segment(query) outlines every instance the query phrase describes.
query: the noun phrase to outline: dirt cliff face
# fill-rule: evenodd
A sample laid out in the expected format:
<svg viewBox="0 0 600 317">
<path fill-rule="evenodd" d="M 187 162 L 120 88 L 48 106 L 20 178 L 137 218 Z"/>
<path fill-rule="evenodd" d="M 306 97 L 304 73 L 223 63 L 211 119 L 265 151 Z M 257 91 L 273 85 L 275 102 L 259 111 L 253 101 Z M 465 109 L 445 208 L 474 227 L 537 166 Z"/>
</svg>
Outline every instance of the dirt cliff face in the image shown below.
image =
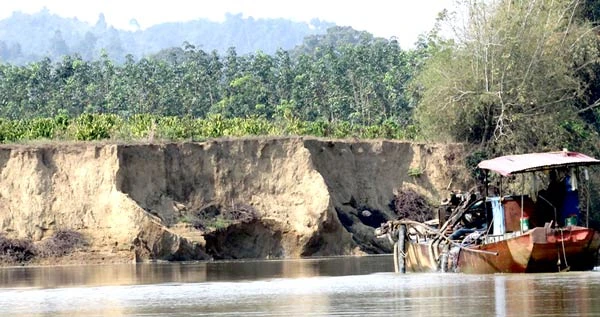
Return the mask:
<svg viewBox="0 0 600 317">
<path fill-rule="evenodd" d="M 3 146 L 0 150 L 0 231 L 8 236 L 39 241 L 60 229 L 78 230 L 88 239 L 88 252 L 120 254 L 136 260 L 153 259 L 177 260 L 239 258 L 271 258 L 388 252 L 390 247 L 387 242 L 373 238 L 373 228 L 394 216 L 389 205 L 396 190 L 408 187 L 427 195 L 436 202 L 448 187 L 460 187 L 466 176 L 462 159 L 464 150 L 458 145 L 428 145 L 386 141 L 335 141 L 300 138 L 258 138 L 254 139 L 219 140 L 200 143 L 119 145 L 77 144 L 46 146 Z M 411 169 L 422 172 L 419 177 L 407 173 Z"/>
</svg>

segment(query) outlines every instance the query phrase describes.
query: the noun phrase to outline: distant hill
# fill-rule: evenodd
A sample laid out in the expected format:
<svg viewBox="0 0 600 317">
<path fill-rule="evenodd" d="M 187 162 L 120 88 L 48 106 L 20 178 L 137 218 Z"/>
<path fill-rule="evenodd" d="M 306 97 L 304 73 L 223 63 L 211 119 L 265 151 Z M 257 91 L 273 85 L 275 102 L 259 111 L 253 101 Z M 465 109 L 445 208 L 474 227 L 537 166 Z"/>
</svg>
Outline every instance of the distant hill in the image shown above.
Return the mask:
<svg viewBox="0 0 600 317">
<path fill-rule="evenodd" d="M 94 26 L 74 18 L 65 18 L 52 14 L 47 9 L 35 14 L 14 13 L 9 17 L 0 21 L 0 61 L 4 63 L 22 64 L 48 57 L 55 60 L 69 54 L 79 54 L 85 59 L 95 59 L 105 51 L 110 58 L 118 62 L 124 61 L 126 55 L 131 54 L 136 59 L 168 48 L 179 47 L 185 42 L 207 51 L 216 50 L 224 54 L 229 47 L 235 47 L 238 53 L 244 54 L 260 50 L 271 55 L 279 48 L 288 50 L 302 44 L 305 37 L 318 35 L 327 33 L 327 29 L 335 26 L 335 24 L 314 19 L 311 23 L 298 22 L 282 19 L 263 19 L 245 18 L 240 14 L 234 15 L 228 14 L 222 23 L 202 19 L 186 22 L 159 24 L 144 30 L 132 31 L 121 30 L 108 26 L 102 13 Z"/>
</svg>

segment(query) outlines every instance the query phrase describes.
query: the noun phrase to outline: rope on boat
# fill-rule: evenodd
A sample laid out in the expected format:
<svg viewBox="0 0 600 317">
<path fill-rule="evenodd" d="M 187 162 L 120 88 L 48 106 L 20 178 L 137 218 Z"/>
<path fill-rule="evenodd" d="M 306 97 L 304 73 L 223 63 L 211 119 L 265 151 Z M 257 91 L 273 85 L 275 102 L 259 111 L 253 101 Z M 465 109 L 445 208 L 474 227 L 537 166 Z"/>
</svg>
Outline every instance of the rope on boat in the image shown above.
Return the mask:
<svg viewBox="0 0 600 317">
<path fill-rule="evenodd" d="M 562 271 L 568 271 L 569 269 L 568 262 L 567 264 L 566 252 L 564 242 L 563 228 L 559 228 L 559 230 L 561 234 L 561 240 L 563 255 L 565 263 L 565 269 Z M 559 254 L 559 271 L 561 271 L 560 268 L 560 251 Z"/>
</svg>

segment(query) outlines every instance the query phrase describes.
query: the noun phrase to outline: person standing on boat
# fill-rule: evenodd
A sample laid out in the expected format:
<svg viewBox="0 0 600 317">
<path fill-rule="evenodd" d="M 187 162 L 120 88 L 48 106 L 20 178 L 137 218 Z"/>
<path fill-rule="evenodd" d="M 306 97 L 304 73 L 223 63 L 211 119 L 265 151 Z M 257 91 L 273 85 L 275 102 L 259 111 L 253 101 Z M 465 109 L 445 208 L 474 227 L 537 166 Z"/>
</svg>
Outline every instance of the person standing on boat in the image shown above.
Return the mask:
<svg viewBox="0 0 600 317">
<path fill-rule="evenodd" d="M 562 181 L 558 179 L 558 174 L 556 170 L 551 170 L 549 173 L 549 183 L 547 191 L 547 199 L 552 203 L 553 207 L 559 210 L 562 205 L 564 194 L 564 189 L 565 187 Z"/>
<path fill-rule="evenodd" d="M 537 195 L 542 198 L 540 204 L 542 212 L 540 215 L 542 217 L 541 221 L 541 225 L 553 221 L 556 225 L 562 217 L 562 210 L 565 193 L 565 184 L 559 179 L 557 170 L 549 170 L 549 181 L 548 186 L 545 190 L 541 190 Z"/>
<path fill-rule="evenodd" d="M 556 171 L 552 170 L 549 175 L 550 181 L 548 188 L 544 196 L 553 206 L 556 210 L 556 215 L 560 218 L 556 220 L 560 226 L 571 225 L 575 225 L 579 216 L 579 201 L 577 187 L 577 180 L 573 172 L 574 171 L 561 171 L 564 176 L 560 181 Z"/>
</svg>

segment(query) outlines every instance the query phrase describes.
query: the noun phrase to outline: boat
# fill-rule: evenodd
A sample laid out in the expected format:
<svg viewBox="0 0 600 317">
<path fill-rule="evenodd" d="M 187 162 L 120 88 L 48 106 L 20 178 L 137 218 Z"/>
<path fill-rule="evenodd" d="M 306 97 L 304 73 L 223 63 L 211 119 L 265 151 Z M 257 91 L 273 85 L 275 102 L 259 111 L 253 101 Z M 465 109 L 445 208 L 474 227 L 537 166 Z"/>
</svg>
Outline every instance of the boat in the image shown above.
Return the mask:
<svg viewBox="0 0 600 317">
<path fill-rule="evenodd" d="M 581 153 L 564 151 L 510 155 L 482 161 L 477 166 L 485 175 L 481 189 L 454 193 L 440 205 L 437 218 L 426 222 L 419 222 L 408 219 L 389 220 L 376 229 L 376 235 L 389 238 L 394 245 L 394 264 L 396 272 L 455 272 L 481 274 L 498 273 L 534 273 L 591 270 L 596 265 L 600 243 L 600 234 L 589 226 L 589 166 L 600 164 L 599 160 Z"/>
</svg>

